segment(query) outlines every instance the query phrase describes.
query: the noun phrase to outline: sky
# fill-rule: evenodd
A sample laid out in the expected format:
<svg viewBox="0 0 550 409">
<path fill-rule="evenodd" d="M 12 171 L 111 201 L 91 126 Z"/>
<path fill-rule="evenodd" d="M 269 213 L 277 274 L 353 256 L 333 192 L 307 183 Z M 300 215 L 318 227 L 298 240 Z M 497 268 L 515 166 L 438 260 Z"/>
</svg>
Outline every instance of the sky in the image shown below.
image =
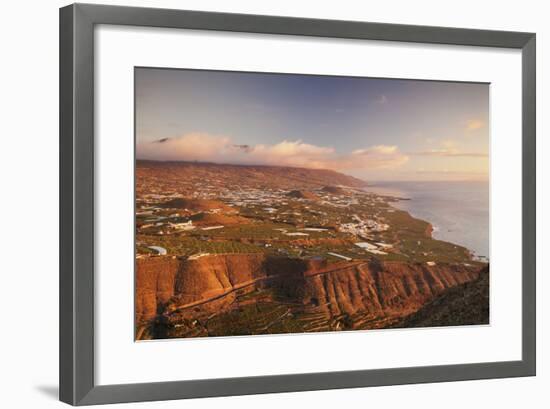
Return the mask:
<svg viewBox="0 0 550 409">
<path fill-rule="evenodd" d="M 289 166 L 331 169 L 369 181 L 400 180 L 487 180 L 489 171 L 489 84 L 287 74 L 275 74 L 198 70 L 135 68 L 136 118 L 136 151 L 138 159 L 199 161 L 220 163 Z"/>
</svg>

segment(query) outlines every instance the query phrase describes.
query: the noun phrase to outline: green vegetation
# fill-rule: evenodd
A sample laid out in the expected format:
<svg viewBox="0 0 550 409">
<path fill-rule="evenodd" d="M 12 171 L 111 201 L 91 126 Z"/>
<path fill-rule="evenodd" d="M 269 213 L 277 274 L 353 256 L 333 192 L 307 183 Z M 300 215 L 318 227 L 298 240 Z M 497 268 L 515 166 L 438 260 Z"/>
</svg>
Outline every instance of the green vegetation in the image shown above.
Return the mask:
<svg viewBox="0 0 550 409">
<path fill-rule="evenodd" d="M 157 304 L 156 316 L 137 328 L 139 339 L 264 334 L 382 328 L 396 322 L 400 314 L 412 311 L 399 309 L 411 290 L 405 276 L 401 277 L 401 270 L 411 270 L 410 280 L 423 290 L 412 296 L 413 303 L 426 295 L 425 288 L 432 288 L 428 280 L 422 286 L 416 282 L 433 270 L 447 269 L 452 274 L 471 279 L 467 272 L 485 264 L 474 260 L 467 249 L 455 244 L 433 239 L 431 224 L 393 206 L 398 199 L 343 187 L 334 181 L 328 190 L 323 182 L 313 182 L 310 177 L 289 176 L 284 168 L 272 168 L 266 177 L 266 169 L 238 168 L 204 164 L 199 175 L 194 167 L 163 164 L 154 170 L 142 169 L 148 176 L 138 175 L 136 217 L 138 263 L 146 264 L 156 275 L 165 261 L 171 267 L 184 265 L 186 275 L 196 264 L 202 266 L 193 272 L 202 275 L 188 281 L 191 288 L 180 289 L 166 304 Z M 214 286 L 206 292 L 199 283 L 210 260 L 187 263 L 182 260 L 163 259 L 164 248 L 168 257 L 184 258 L 202 253 L 227 255 L 258 253 L 273 257 L 256 257 L 267 275 L 258 279 L 247 276 L 245 257 L 226 257 L 240 262 L 225 263 L 234 267 L 230 286 L 216 287 L 221 272 L 216 270 L 209 281 Z M 376 285 L 358 291 L 359 285 L 347 277 L 363 276 L 368 269 Z M 355 306 L 376 293 L 388 298 L 380 305 L 356 310 Z M 316 286 L 328 296 L 312 295 L 306 292 Z M 380 280 L 378 268 L 389 268 L 386 279 Z M 400 261 L 402 265 L 385 266 L 377 261 Z M 236 286 L 233 280 L 242 274 L 245 281 Z M 333 273 L 332 279 L 317 277 Z M 285 263 L 274 267 L 274 260 Z M 388 306 L 397 305 L 394 313 Z M 301 295 L 290 295 L 299 289 Z M 349 302 L 354 308 L 343 308 Z M 301 267 L 293 270 L 293 262 Z M 345 300 L 341 306 L 336 298 Z M 329 303 L 331 290 L 335 294 Z"/>
<path fill-rule="evenodd" d="M 342 259 L 327 253 L 335 253 L 352 259 L 363 260 L 374 258 L 393 261 L 474 263 L 467 248 L 431 238 L 431 224 L 391 206 L 397 199 L 354 190 L 341 189 L 344 194 L 333 194 L 322 189 L 312 190 L 307 199 L 281 190 L 241 190 L 238 194 L 231 192 L 217 197 L 209 195 L 207 200 L 185 199 L 186 207 L 193 208 L 202 205 L 196 212 L 186 209 L 166 209 L 165 203 L 172 203 L 182 199 L 149 203 L 139 202 L 148 214 L 137 215 L 138 239 L 138 254 L 146 255 L 151 253 L 147 246 L 165 247 L 169 255 L 187 256 L 199 253 L 257 253 L 276 254 L 302 258 L 323 257 L 330 262 Z M 170 230 L 169 226 L 187 222 L 193 223 L 193 228 L 188 230 Z M 360 242 L 367 243 L 377 250 L 372 252 L 355 245 Z M 205 203 L 213 203 L 212 209 L 203 208 Z M 204 225 L 206 219 L 218 222 Z"/>
<path fill-rule="evenodd" d="M 169 255 L 186 256 L 201 253 L 221 254 L 236 253 L 257 253 L 263 251 L 257 246 L 235 241 L 217 241 L 201 240 L 193 237 L 165 236 L 159 236 L 139 235 L 138 240 L 142 243 L 146 243 L 147 246 L 159 246 L 165 248 Z M 138 253 L 142 254 L 141 250 L 144 246 L 138 246 Z"/>
</svg>

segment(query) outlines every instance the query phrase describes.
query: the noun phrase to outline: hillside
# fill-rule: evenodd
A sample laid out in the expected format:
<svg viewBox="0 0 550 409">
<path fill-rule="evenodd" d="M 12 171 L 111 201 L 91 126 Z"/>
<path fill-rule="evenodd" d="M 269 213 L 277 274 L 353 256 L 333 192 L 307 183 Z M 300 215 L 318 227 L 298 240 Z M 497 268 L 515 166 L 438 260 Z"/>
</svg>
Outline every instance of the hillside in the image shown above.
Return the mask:
<svg viewBox="0 0 550 409">
<path fill-rule="evenodd" d="M 290 191 L 287 195 L 289 197 L 301 199 L 315 200 L 319 200 L 319 197 L 314 193 L 309 191 L 299 190 L 292 190 L 294 191 Z"/>
<path fill-rule="evenodd" d="M 489 324 L 489 268 L 487 267 L 480 272 L 479 276 L 476 280 L 459 285 L 444 292 L 430 302 L 425 305 L 415 313 L 408 316 L 394 326 L 397 328 L 448 326 L 471 325 Z"/>
<path fill-rule="evenodd" d="M 187 336 L 207 336 L 263 333 L 262 328 L 269 324 L 269 333 L 320 331 L 383 328 L 414 312 L 440 294 L 453 294 L 469 284 L 462 284 L 478 278 L 479 268 L 453 265 L 441 265 L 430 267 L 414 263 L 392 262 L 343 262 L 331 264 L 321 261 L 303 260 L 268 256 L 261 254 L 234 254 L 230 255 L 212 255 L 190 260 L 160 257 L 137 260 L 136 288 L 136 320 L 142 326 L 140 337 L 169 338 Z"/>
<path fill-rule="evenodd" d="M 342 195 L 346 194 L 346 191 L 343 189 L 339 187 L 335 186 L 326 186 L 322 188 L 322 191 L 328 193 L 335 195 Z"/>
<path fill-rule="evenodd" d="M 375 329 L 397 325 L 410 326 L 452 325 L 460 319 L 464 322 L 485 323 L 483 301 L 477 301 L 481 311 L 470 314 L 465 299 L 473 305 L 484 289 L 462 285 L 476 279 L 486 264 L 473 259 L 469 249 L 433 238 L 431 224 L 393 206 L 397 199 L 377 195 L 360 188 L 365 182 L 335 171 L 268 166 L 244 166 L 204 163 L 139 161 L 137 165 L 136 192 L 136 339 L 147 339 Z"/>
<path fill-rule="evenodd" d="M 324 169 L 313 169 L 270 166 L 253 166 L 207 163 L 189 162 L 162 162 L 138 160 L 136 164 L 136 171 L 138 186 L 143 185 L 157 184 L 160 190 L 167 187 L 173 188 L 178 185 L 185 185 L 195 182 L 207 183 L 213 186 L 240 188 L 244 187 L 255 188 L 274 188 L 292 190 L 320 188 L 327 185 L 340 185 L 358 188 L 368 185 L 365 181 L 335 171 Z"/>
<path fill-rule="evenodd" d="M 177 198 L 175 199 L 169 200 L 163 203 L 159 204 L 159 207 L 164 208 L 186 209 L 186 210 L 199 212 L 204 211 L 214 210 L 216 209 L 225 211 L 229 211 L 233 210 L 222 202 L 214 200 L 193 199 L 185 198 Z"/>
</svg>

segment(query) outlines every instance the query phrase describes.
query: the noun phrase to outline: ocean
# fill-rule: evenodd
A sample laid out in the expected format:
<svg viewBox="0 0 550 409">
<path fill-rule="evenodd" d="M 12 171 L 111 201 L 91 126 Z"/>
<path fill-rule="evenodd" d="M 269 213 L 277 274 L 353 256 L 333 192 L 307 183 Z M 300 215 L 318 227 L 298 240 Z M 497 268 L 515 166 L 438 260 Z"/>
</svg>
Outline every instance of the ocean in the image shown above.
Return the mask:
<svg viewBox="0 0 550 409">
<path fill-rule="evenodd" d="M 368 187 L 364 190 L 383 195 L 392 196 L 411 199 L 393 203 L 392 205 L 408 212 L 415 217 L 430 222 L 434 228 L 433 237 L 442 240 L 461 245 L 467 248 L 477 256 L 489 258 L 489 182 L 436 182 L 377 182 Z"/>
</svg>

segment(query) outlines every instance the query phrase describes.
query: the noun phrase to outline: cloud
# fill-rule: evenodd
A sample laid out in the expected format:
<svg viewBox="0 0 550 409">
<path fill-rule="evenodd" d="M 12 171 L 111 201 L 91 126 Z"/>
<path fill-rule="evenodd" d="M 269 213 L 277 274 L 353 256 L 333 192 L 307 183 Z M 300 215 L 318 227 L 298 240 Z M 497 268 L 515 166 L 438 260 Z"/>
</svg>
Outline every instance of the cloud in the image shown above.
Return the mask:
<svg viewBox="0 0 550 409">
<path fill-rule="evenodd" d="M 409 160 L 408 156 L 400 152 L 397 146 L 377 145 L 369 148 L 354 150 L 343 162 L 341 166 L 345 169 L 360 169 L 364 168 L 369 169 L 392 169 L 397 168 L 405 164 Z M 346 160 L 350 162 L 345 164 Z"/>
<path fill-rule="evenodd" d="M 397 146 L 393 145 L 392 146 L 386 145 L 378 145 L 367 149 L 360 149 L 353 151 L 353 154 L 360 155 L 366 155 L 374 153 L 378 153 L 386 155 L 396 153 L 398 149 Z"/>
<path fill-rule="evenodd" d="M 462 152 L 456 149 L 434 149 L 430 150 L 417 152 L 411 152 L 410 155 L 417 156 L 447 157 L 488 157 L 488 154 L 484 153 L 470 152 Z"/>
<path fill-rule="evenodd" d="M 445 157 L 462 157 L 479 158 L 483 158 L 488 157 L 488 153 L 476 152 L 464 152 L 458 149 L 456 141 L 450 139 L 446 139 L 440 142 L 441 147 L 422 151 L 411 152 L 408 154 L 412 156 Z"/>
<path fill-rule="evenodd" d="M 376 100 L 376 103 L 380 105 L 384 105 L 389 102 L 387 96 L 382 94 L 381 96 L 380 94 Z"/>
<path fill-rule="evenodd" d="M 174 138 L 164 138 L 162 143 L 155 142 L 141 143 L 137 145 L 137 157 L 141 159 L 183 161 L 194 161 L 254 165 L 288 166 L 340 170 L 389 169 L 397 168 L 408 161 L 408 156 L 400 152 L 397 146 L 379 145 L 355 150 L 348 154 L 340 154 L 332 147 L 319 146 L 306 143 L 300 140 L 284 140 L 276 144 L 268 144 L 246 145 L 234 143 L 232 139 L 226 136 L 218 136 L 201 133 L 190 133 Z"/>
<path fill-rule="evenodd" d="M 482 128 L 486 125 L 485 124 L 482 120 L 474 119 L 470 119 L 466 121 L 466 130 L 469 131 L 474 131 Z"/>
<path fill-rule="evenodd" d="M 243 152 L 250 153 L 253 149 L 250 145 L 242 144 L 234 144 L 233 146 L 234 148 L 242 150 Z"/>
</svg>

